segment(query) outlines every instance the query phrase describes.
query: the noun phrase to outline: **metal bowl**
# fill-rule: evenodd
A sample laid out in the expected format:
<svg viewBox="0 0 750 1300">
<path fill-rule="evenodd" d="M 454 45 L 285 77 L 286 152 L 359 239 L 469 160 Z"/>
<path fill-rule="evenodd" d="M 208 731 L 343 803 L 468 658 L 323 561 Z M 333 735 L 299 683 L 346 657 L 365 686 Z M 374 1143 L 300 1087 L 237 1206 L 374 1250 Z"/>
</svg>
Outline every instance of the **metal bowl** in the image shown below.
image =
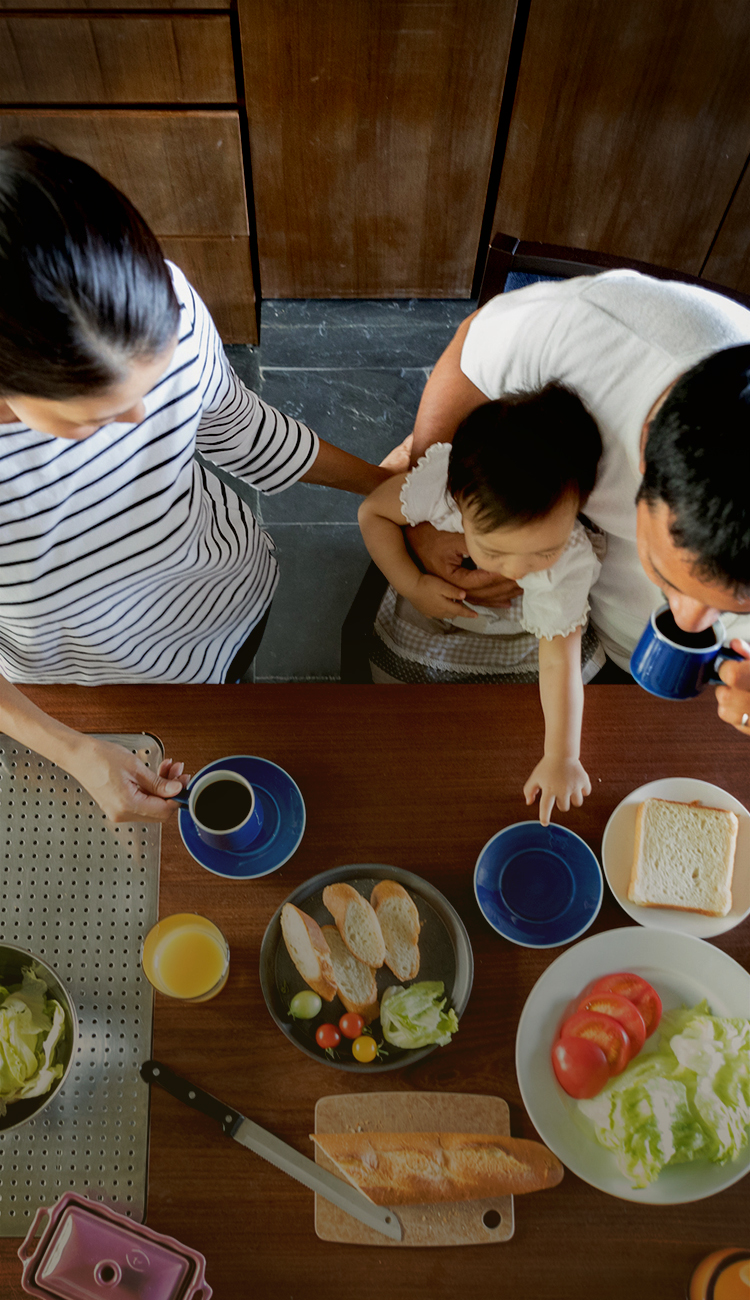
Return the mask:
<svg viewBox="0 0 750 1300">
<path fill-rule="evenodd" d="M 16 945 L 0 942 L 0 985 L 7 987 L 21 982 L 23 968 L 31 965 L 35 973 L 46 982 L 49 995 L 60 1003 L 64 1009 L 66 1025 L 65 1032 L 57 1050 L 57 1061 L 63 1065 L 63 1074 L 45 1094 L 8 1103 L 6 1113 L 0 1117 L 0 1132 L 5 1132 L 19 1127 L 44 1110 L 64 1084 L 75 1057 L 79 1031 L 78 1019 L 76 1009 L 66 988 L 55 971 L 40 957 Z"/>
</svg>

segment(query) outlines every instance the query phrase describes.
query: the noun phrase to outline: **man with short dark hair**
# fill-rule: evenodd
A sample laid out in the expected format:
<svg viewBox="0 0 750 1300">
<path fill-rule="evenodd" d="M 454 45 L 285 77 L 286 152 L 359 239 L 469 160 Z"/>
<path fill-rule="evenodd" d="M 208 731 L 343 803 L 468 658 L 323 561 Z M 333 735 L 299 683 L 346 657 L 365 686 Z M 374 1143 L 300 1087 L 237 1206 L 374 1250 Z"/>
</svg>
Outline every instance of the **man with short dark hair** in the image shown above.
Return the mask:
<svg viewBox="0 0 750 1300">
<path fill-rule="evenodd" d="M 468 411 L 508 393 L 529 391 L 555 380 L 576 392 L 596 420 L 605 446 L 597 481 L 586 508 L 587 516 L 606 533 L 608 546 L 600 577 L 591 594 L 592 620 L 610 660 L 623 671 L 652 611 L 667 598 L 678 625 L 686 631 L 702 631 L 721 615 L 734 648 L 749 662 L 723 663 L 717 697 L 720 717 L 750 735 L 750 509 L 747 473 L 750 463 L 750 312 L 726 298 L 695 286 L 655 280 L 630 271 L 616 271 L 559 282 L 541 282 L 497 297 L 467 319 L 437 363 L 423 394 L 414 430 L 412 464 L 433 442 L 449 440 Z M 502 604 L 515 594 L 512 585 L 463 569 L 461 539 L 420 525 L 409 539 L 426 568 L 470 591 L 472 603 Z"/>
</svg>

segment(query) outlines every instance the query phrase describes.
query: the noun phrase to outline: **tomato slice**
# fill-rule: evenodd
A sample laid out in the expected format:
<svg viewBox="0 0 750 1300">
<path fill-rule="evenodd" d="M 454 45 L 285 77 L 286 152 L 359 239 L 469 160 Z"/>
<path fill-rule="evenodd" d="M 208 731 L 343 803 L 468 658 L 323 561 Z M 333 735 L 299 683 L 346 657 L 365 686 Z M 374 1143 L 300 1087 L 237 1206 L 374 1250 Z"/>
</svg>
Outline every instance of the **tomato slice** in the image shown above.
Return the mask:
<svg viewBox="0 0 750 1300">
<path fill-rule="evenodd" d="M 601 1048 L 607 1061 L 610 1077 L 621 1073 L 630 1059 L 630 1043 L 627 1033 L 620 1022 L 608 1015 L 599 1012 L 577 1011 L 563 1023 L 560 1032 L 560 1038 L 577 1037 L 588 1039 Z"/>
<path fill-rule="evenodd" d="M 646 1037 L 650 1036 L 658 1026 L 662 1013 L 661 999 L 655 989 L 643 978 L 635 974 L 627 972 L 618 972 L 603 977 L 595 981 L 587 991 L 587 996 L 600 993 L 616 993 L 627 998 L 635 1004 L 643 1017 L 646 1028 Z"/>
<path fill-rule="evenodd" d="M 579 1037 L 564 1037 L 557 1040 L 553 1046 L 551 1056 L 553 1068 L 558 1081 L 567 1094 L 577 1099 L 594 1097 L 602 1088 L 609 1078 L 609 1066 L 603 1050 L 591 1039 Z"/>
<path fill-rule="evenodd" d="M 602 992 L 589 995 L 579 1005 L 578 1010 L 602 1013 L 620 1022 L 625 1030 L 630 1041 L 630 1059 L 636 1056 L 643 1046 L 646 1036 L 646 1027 L 643 1015 L 636 1005 L 628 998 L 614 992 Z"/>
</svg>

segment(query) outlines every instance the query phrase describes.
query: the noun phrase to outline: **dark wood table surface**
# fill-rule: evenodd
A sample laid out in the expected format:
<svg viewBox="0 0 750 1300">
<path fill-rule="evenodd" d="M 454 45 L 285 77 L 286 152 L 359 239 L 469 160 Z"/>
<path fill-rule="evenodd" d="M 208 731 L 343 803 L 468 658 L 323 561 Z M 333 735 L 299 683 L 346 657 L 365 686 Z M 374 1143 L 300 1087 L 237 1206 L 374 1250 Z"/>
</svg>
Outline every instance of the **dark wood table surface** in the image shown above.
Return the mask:
<svg viewBox="0 0 750 1300">
<path fill-rule="evenodd" d="M 231 943 L 231 972 L 225 991 L 209 1004 L 188 1007 L 157 995 L 153 1054 L 309 1155 L 315 1101 L 325 1095 L 386 1089 L 467 1092 L 506 1098 L 515 1136 L 536 1136 L 523 1107 L 514 1067 L 515 1031 L 524 1002 L 538 977 L 562 950 L 528 950 L 503 941 L 482 918 L 473 894 L 473 870 L 480 848 L 502 826 L 529 817 L 520 789 L 542 750 L 542 717 L 535 687 L 365 687 L 279 685 L 227 687 L 28 687 L 32 699 L 65 722 L 91 732 L 153 732 L 191 770 L 230 753 L 260 754 L 287 769 L 304 793 L 308 818 L 305 836 L 294 857 L 277 872 L 254 882 L 229 882 L 203 871 L 183 849 L 174 817 L 163 832 L 160 915 L 191 909 L 215 919 Z M 672 1207 L 640 1206 L 605 1195 L 568 1173 L 555 1190 L 516 1199 L 516 1234 L 507 1244 L 406 1250 L 330 1244 L 314 1235 L 312 1193 L 221 1134 L 216 1125 L 154 1088 L 147 1224 L 203 1252 L 215 1300 L 276 1297 L 280 1300 L 441 1300 L 454 1297 L 573 1300 L 607 1295 L 608 1300 L 684 1300 L 689 1275 L 703 1255 L 719 1247 L 749 1244 L 750 1180 L 746 1179 L 710 1199 Z M 259 949 L 267 922 L 292 889 L 323 870 L 358 861 L 394 864 L 432 881 L 458 910 L 467 927 L 476 960 L 473 991 L 455 1040 L 411 1068 L 370 1078 L 338 1071 L 307 1058 L 282 1036 L 266 1009 L 258 978 Z M 661 703 L 632 686 L 590 686 L 586 691 L 583 756 L 594 787 L 590 799 L 558 820 L 582 836 L 599 856 L 605 822 L 622 797 L 647 781 L 671 775 L 712 781 L 750 805 L 750 743 L 716 717 L 713 692 L 686 704 Z M 0 1241 L 0 1295 L 21 1298 L 16 1241 Z M 712 941 L 745 967 L 750 963 L 750 922 Z M 633 924 L 605 887 L 604 903 L 590 933 Z"/>
</svg>

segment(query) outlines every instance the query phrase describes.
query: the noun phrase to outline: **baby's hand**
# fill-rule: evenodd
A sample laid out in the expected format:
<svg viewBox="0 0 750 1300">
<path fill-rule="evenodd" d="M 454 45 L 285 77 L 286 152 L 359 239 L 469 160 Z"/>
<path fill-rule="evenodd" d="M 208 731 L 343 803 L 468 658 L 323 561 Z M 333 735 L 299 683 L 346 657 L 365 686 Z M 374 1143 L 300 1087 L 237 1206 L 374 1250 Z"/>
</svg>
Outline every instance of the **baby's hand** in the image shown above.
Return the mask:
<svg viewBox="0 0 750 1300">
<path fill-rule="evenodd" d="M 531 805 L 540 793 L 539 815 L 542 826 L 548 826 L 555 802 L 560 811 L 568 811 L 571 803 L 578 808 L 582 805 L 584 797 L 591 793 L 591 783 L 585 770 L 578 759 L 562 757 L 558 758 L 545 756 L 537 765 L 524 786 L 523 791 L 527 805 Z"/>
<path fill-rule="evenodd" d="M 407 593 L 410 601 L 422 614 L 429 618 L 447 619 L 460 615 L 466 617 L 477 617 L 474 611 L 467 609 L 463 603 L 466 596 L 466 591 L 432 574 L 420 574 L 413 589 Z"/>
</svg>

